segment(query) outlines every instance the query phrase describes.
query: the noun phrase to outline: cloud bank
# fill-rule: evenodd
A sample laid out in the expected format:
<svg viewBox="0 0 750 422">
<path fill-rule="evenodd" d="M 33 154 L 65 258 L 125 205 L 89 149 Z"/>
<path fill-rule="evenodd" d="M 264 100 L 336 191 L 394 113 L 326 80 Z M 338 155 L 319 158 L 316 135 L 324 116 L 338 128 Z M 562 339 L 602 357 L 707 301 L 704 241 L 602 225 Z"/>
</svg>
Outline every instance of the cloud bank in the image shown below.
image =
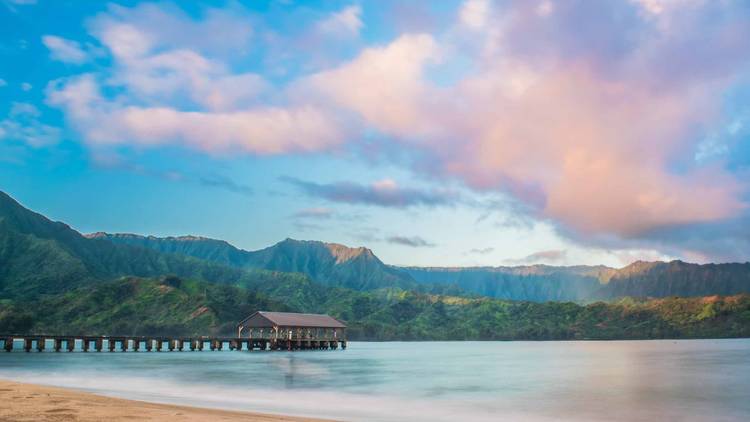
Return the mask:
<svg viewBox="0 0 750 422">
<path fill-rule="evenodd" d="M 216 155 L 239 153 L 259 155 L 362 151 L 354 148 L 372 133 L 409 154 L 411 171 L 434 183 L 457 182 L 474 191 L 505 194 L 517 200 L 530 218 L 552 222 L 562 234 L 578 242 L 609 248 L 645 247 L 710 259 L 747 259 L 750 241 L 746 231 L 729 230 L 748 218 L 748 159 L 738 161 L 736 151 L 746 151 L 747 126 L 734 124 L 747 105 L 747 97 L 728 104 L 728 94 L 750 84 L 750 15 L 742 1 L 665 0 L 575 1 L 509 1 L 467 0 L 455 10 L 448 26 L 427 32 L 406 30 L 331 60 L 328 52 L 300 54 L 310 63 L 298 63 L 299 72 L 278 79 L 266 65 L 290 61 L 280 52 L 262 51 L 262 45 L 287 45 L 259 17 L 237 5 L 204 9 L 199 16 L 189 15 L 175 6 L 145 3 L 132 8 L 113 6 L 90 22 L 89 32 L 110 60 L 106 68 L 57 80 L 47 87 L 47 102 L 63 111 L 69 123 L 91 147 L 133 146 L 141 148 L 176 145 Z M 309 195 L 337 202 L 400 208 L 451 204 L 455 199 L 440 190 L 406 189 L 387 179 L 368 185 L 346 182 L 324 183 L 287 178 L 287 182 Z M 359 39 L 368 23 L 368 4 L 347 6 L 313 23 L 310 32 Z M 78 42 L 50 34 L 44 40 L 56 59 L 72 63 L 87 60 Z M 251 52 L 266 56 L 258 66 L 243 66 L 242 58 Z M 718 232 L 728 235 L 712 253 Z M 311 43 L 322 51 L 326 43 Z"/>
<path fill-rule="evenodd" d="M 451 191 L 433 190 L 425 190 L 401 187 L 394 181 L 390 179 L 385 179 L 366 185 L 351 182 L 319 183 L 306 181 L 291 177 L 282 177 L 281 180 L 294 186 L 308 195 L 335 202 L 372 205 L 384 207 L 402 208 L 419 205 L 426 206 L 449 205 L 455 203 L 457 195 Z"/>
<path fill-rule="evenodd" d="M 429 242 L 422 238 L 418 236 L 409 237 L 405 236 L 391 236 L 386 238 L 386 241 L 390 243 L 405 246 L 416 248 L 429 247 L 434 247 L 437 246 L 433 243 Z"/>
</svg>

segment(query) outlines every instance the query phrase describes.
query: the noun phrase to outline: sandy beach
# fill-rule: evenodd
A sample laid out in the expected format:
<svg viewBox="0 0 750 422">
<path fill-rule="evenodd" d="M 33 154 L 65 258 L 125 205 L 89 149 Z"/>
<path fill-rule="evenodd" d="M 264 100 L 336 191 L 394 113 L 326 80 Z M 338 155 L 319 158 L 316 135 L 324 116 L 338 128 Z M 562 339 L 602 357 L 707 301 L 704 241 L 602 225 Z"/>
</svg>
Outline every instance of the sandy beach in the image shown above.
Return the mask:
<svg viewBox="0 0 750 422">
<path fill-rule="evenodd" d="M 217 410 L 173 405 L 160 404 L 106 397 L 84 392 L 68 389 L 5 381 L 0 380 L 0 421 L 134 421 L 231 421 L 276 422 L 324 422 L 319 419 Z"/>
</svg>

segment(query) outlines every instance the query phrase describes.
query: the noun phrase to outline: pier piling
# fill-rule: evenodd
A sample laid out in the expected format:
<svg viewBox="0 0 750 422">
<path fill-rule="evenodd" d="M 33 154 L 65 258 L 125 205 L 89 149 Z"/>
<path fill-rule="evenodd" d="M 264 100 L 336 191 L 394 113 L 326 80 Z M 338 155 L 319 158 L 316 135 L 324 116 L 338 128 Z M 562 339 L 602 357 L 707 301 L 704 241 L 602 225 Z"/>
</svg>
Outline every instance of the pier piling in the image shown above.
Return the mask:
<svg viewBox="0 0 750 422">
<path fill-rule="evenodd" d="M 35 349 L 39 352 L 44 352 L 46 345 L 46 341 L 51 341 L 50 348 L 56 352 L 61 352 L 64 348 L 69 352 L 74 352 L 76 348 L 76 342 L 80 339 L 82 352 L 90 352 L 93 343 L 94 351 L 101 352 L 105 347 L 110 352 L 120 351 L 122 352 L 133 351 L 137 352 L 142 350 L 141 341 L 146 352 L 155 351 L 160 352 L 164 346 L 170 351 L 203 351 L 207 343 L 210 351 L 223 351 L 225 342 L 230 351 L 245 351 L 286 350 L 290 351 L 299 350 L 334 350 L 338 348 L 345 349 L 347 345 L 346 340 L 326 338 L 317 340 L 313 338 L 299 339 L 285 335 L 279 338 L 271 335 L 264 338 L 223 337 L 144 337 L 132 336 L 126 337 L 50 335 L 9 335 L 0 333 L 0 346 L 7 352 L 13 351 L 15 339 L 22 342 L 22 348 L 26 353 Z"/>
</svg>

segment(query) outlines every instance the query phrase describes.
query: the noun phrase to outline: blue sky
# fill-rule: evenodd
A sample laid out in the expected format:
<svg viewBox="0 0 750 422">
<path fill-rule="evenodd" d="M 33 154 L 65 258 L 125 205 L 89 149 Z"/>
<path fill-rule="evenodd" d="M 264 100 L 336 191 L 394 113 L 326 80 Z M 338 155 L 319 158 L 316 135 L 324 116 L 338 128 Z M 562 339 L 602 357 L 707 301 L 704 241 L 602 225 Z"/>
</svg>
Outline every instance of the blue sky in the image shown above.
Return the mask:
<svg viewBox="0 0 750 422">
<path fill-rule="evenodd" d="M 191 234 L 223 239 L 245 249 L 258 249 L 288 237 L 368 246 L 387 263 L 406 265 L 626 264 L 637 259 L 682 259 L 699 262 L 747 260 L 750 253 L 748 186 L 750 103 L 750 7 L 742 1 L 626 0 L 612 2 L 479 0 L 428 2 L 366 1 L 313 1 L 100 2 L 1 0 L 0 11 L 0 188 L 27 206 L 83 231 L 129 232 L 162 236 Z"/>
</svg>

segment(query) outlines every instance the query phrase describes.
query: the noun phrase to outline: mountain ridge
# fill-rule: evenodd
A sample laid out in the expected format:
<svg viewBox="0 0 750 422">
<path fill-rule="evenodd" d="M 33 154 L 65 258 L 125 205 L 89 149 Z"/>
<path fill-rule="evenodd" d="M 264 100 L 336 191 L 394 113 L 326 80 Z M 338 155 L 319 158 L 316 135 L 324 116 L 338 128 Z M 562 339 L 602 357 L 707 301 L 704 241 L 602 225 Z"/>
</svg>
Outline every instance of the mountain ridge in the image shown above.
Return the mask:
<svg viewBox="0 0 750 422">
<path fill-rule="evenodd" d="M 4 280 L 0 289 L 33 292 L 56 292 L 97 279 L 129 275 L 143 277 L 169 274 L 215 281 L 233 282 L 244 277 L 247 270 L 259 270 L 286 273 L 300 273 L 325 286 L 365 291 L 394 288 L 466 295 L 477 295 L 501 299 L 542 302 L 549 301 L 570 301 L 585 302 L 630 296 L 647 297 L 731 295 L 750 292 L 750 263 L 710 264 L 692 264 L 681 261 L 653 262 L 637 261 L 618 270 L 603 266 L 577 266 L 559 267 L 544 265 L 509 267 L 398 267 L 385 264 L 367 247 L 351 248 L 341 244 L 287 239 L 257 251 L 244 251 L 225 241 L 198 236 L 161 237 L 99 232 L 83 236 L 65 223 L 55 222 L 26 208 L 4 193 L 0 197 L 0 263 L 9 262 L 0 268 Z M 38 269 L 29 260 L 30 255 L 54 264 Z"/>
<path fill-rule="evenodd" d="M 247 260 L 241 251 L 225 242 L 196 237 L 163 240 L 132 235 L 114 238 L 132 243 L 147 240 L 146 245 L 118 244 L 100 234 L 87 238 L 63 223 L 58 223 L 25 208 L 7 196 L 0 196 L 0 333 L 69 333 L 73 331 L 109 335 L 177 334 L 182 335 L 231 334 L 238 319 L 258 309 L 329 314 L 348 322 L 351 339 L 388 340 L 525 340 L 740 337 L 750 335 L 750 295 L 645 300 L 629 298 L 607 303 L 576 304 L 566 300 L 577 281 L 563 271 L 547 267 L 532 270 L 551 274 L 540 280 L 528 274 L 506 280 L 510 291 L 527 298 L 519 301 L 429 293 L 395 288 L 373 288 L 393 277 L 403 281 L 404 273 L 383 263 L 368 249 L 326 245 L 321 242 L 286 240 L 252 254 L 252 263 L 271 270 L 224 265 L 187 254 L 209 254 L 215 261 L 236 255 Z M 349 280 L 354 288 L 343 288 L 328 280 L 328 286 L 313 280 L 310 274 L 319 277 L 337 276 Z M 664 286 L 656 265 L 648 273 L 657 289 Z M 623 278 L 626 288 L 644 288 L 633 276 Z M 671 270 L 677 272 L 692 268 L 676 263 Z M 155 246 L 174 249 L 171 253 L 152 250 Z M 487 287 L 498 289 L 499 284 L 484 280 Z M 289 265 L 299 272 L 280 272 Z M 585 283 L 600 283 L 591 276 Z M 711 279 L 697 274 L 698 281 Z M 228 254 L 217 254 L 216 246 Z"/>
<path fill-rule="evenodd" d="M 229 263 L 238 267 L 302 273 L 325 285 L 366 290 L 394 287 L 413 289 L 419 286 L 429 289 L 439 286 L 450 286 L 455 291 L 508 300 L 553 301 L 580 301 L 607 300 L 625 296 L 648 297 L 726 295 L 750 292 L 750 263 L 702 264 L 689 263 L 679 260 L 667 261 L 636 261 L 620 268 L 595 265 L 552 266 L 543 264 L 516 266 L 438 267 L 395 266 L 383 263 L 368 247 L 354 247 L 312 240 L 297 240 L 288 238 L 266 248 L 250 251 L 237 248 L 225 241 L 195 236 L 185 236 L 161 238 L 135 235 L 142 245 L 162 251 L 175 252 L 174 243 L 188 245 L 192 243 L 216 244 L 231 254 L 241 254 L 242 258 Z M 109 241 L 121 242 L 133 235 L 107 234 Z M 208 252 L 191 251 L 187 253 L 202 259 L 212 259 Z"/>
<path fill-rule="evenodd" d="M 112 242 L 147 248 L 162 252 L 183 254 L 198 258 L 245 269 L 259 269 L 275 271 L 304 273 L 322 284 L 335 287 L 353 288 L 357 290 L 371 290 L 380 288 L 395 287 L 407 289 L 417 287 L 416 283 L 400 271 L 386 266 L 369 248 L 363 247 L 350 248 L 344 245 L 310 240 L 297 240 L 288 238 L 268 247 L 254 251 L 249 251 L 235 247 L 226 241 L 196 236 L 159 237 L 138 235 L 99 232 L 88 236 Z"/>
</svg>

